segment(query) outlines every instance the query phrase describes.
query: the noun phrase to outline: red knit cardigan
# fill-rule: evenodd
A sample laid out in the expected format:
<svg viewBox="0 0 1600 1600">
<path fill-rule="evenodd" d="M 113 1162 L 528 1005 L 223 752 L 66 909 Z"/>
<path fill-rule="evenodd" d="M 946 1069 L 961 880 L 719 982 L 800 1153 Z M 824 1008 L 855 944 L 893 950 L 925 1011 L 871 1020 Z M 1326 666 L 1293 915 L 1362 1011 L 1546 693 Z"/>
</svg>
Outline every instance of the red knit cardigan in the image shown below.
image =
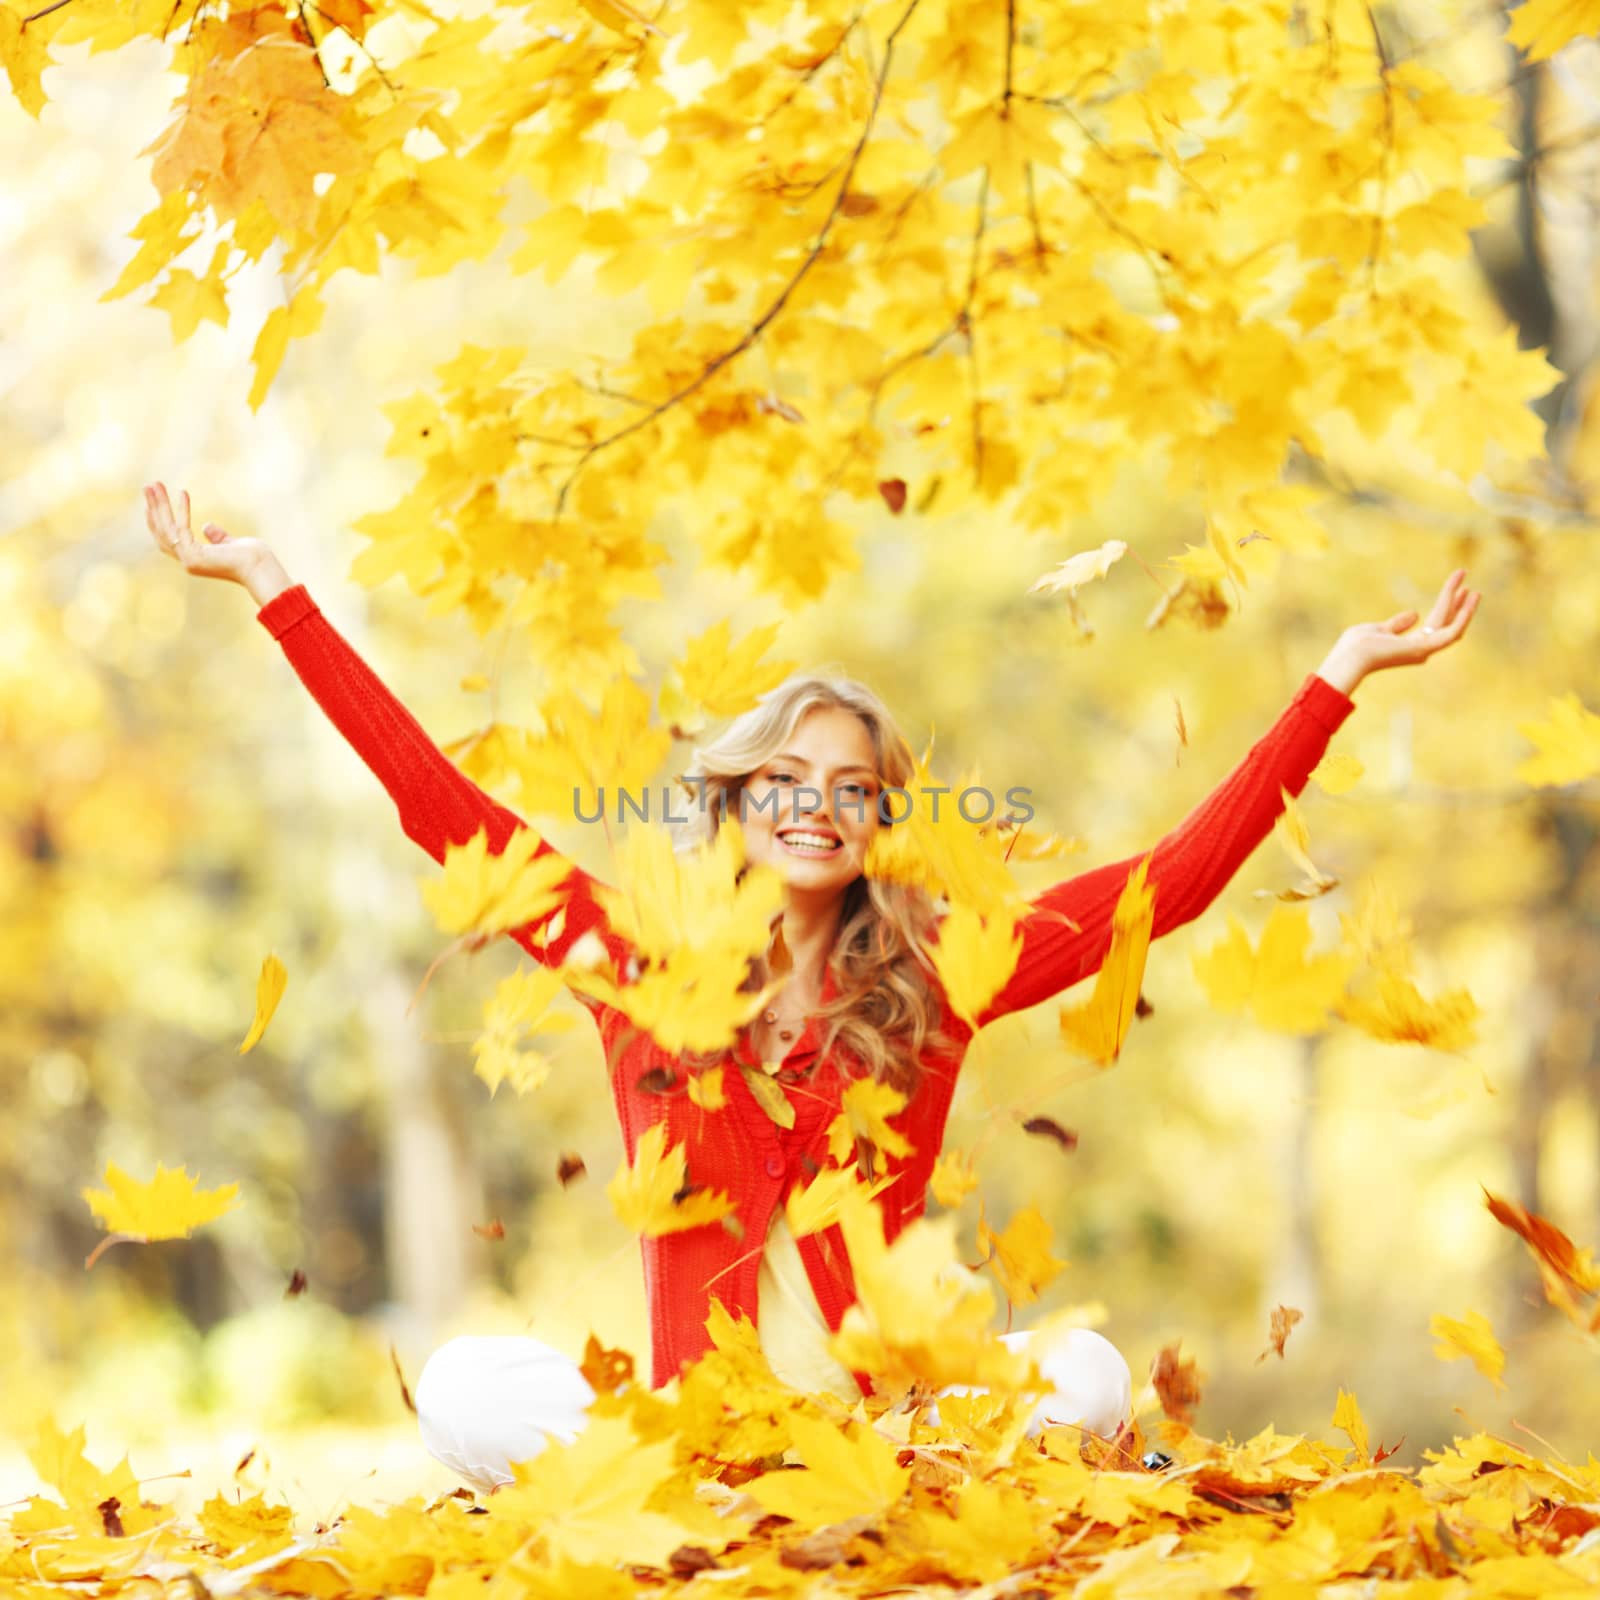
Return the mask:
<svg viewBox="0 0 1600 1600">
<path fill-rule="evenodd" d="M 716 1222 L 641 1241 L 652 1348 L 652 1387 L 660 1387 L 711 1346 L 705 1323 L 715 1294 L 730 1312 L 758 1321 L 758 1270 L 772 1212 L 792 1187 L 833 1162 L 826 1133 L 849 1077 L 835 1055 L 818 1063 L 809 1079 L 786 1089 L 796 1113 L 793 1128 L 781 1129 L 756 1103 L 739 1072 L 725 1074 L 726 1107 L 716 1114 L 691 1104 L 675 1057 L 606 1003 L 584 996 L 606 1046 L 612 1096 L 630 1163 L 643 1130 L 666 1122 L 669 1146 L 684 1145 L 688 1182 L 731 1194 L 743 1238 Z M 463 844 L 487 825 L 490 848 L 498 853 L 523 822 L 454 767 L 298 584 L 271 600 L 258 614 L 316 700 L 395 800 L 405 833 L 442 863 L 447 844 Z M 1192 921 L 1210 904 L 1270 829 L 1282 806 L 1280 787 L 1298 796 L 1354 702 L 1322 678 L 1311 673 L 1275 724 L 1219 786 L 1152 851 L 1147 882 L 1157 887 L 1152 938 Z M 1021 923 L 1022 949 L 1014 973 L 978 1020 L 978 1026 L 1048 999 L 1098 971 L 1109 949 L 1113 908 L 1139 855 L 1093 869 L 1042 891 Z M 914 1149 L 885 1163 L 897 1179 L 878 1198 L 889 1241 L 921 1213 L 972 1028 L 949 1012 L 944 1025 L 955 1046 L 924 1055 L 918 1089 L 896 1122 Z M 566 918 L 557 936 L 541 943 L 546 918 L 511 931 L 511 937 L 540 962 L 560 964 L 576 939 L 592 928 L 622 972 L 632 948 L 607 925 L 590 876 L 575 866 L 566 885 Z M 796 1241 L 824 1320 L 835 1331 L 856 1293 L 841 1231 L 834 1226 Z M 818 1030 L 809 1022 L 784 1059 L 787 1066 L 805 1069 L 819 1054 Z M 830 972 L 825 975 L 823 998 L 837 992 Z M 738 1056 L 755 1062 L 746 1040 Z M 668 1074 L 674 1087 L 657 1093 Z"/>
</svg>

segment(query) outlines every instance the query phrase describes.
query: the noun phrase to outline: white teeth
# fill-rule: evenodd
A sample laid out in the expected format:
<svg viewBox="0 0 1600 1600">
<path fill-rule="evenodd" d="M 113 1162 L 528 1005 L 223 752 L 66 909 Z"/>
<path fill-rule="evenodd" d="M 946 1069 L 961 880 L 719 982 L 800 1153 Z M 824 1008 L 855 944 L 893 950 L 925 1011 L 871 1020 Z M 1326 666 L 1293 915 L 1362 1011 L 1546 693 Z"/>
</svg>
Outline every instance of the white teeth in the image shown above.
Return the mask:
<svg viewBox="0 0 1600 1600">
<path fill-rule="evenodd" d="M 838 842 L 822 835 L 796 832 L 784 835 L 783 842 L 791 848 L 815 851 L 817 853 L 826 853 L 838 848 Z"/>
</svg>

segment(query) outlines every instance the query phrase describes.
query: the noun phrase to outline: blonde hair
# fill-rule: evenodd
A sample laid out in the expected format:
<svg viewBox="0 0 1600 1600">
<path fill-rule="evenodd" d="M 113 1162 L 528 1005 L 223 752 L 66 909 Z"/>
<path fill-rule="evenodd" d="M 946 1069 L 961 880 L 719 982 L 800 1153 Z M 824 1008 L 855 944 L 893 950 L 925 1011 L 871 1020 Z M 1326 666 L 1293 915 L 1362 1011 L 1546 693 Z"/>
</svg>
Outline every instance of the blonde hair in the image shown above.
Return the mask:
<svg viewBox="0 0 1600 1600">
<path fill-rule="evenodd" d="M 861 875 L 845 889 L 837 939 L 828 957 L 838 991 L 833 1001 L 817 1010 L 824 1056 L 838 1044 L 877 1078 L 911 1096 L 920 1080 L 920 1058 L 926 1049 L 952 1042 L 943 1028 L 944 1000 L 926 944 L 939 919 L 927 891 Z M 792 674 L 705 746 L 695 746 L 684 779 L 693 784 L 694 802 L 689 822 L 676 825 L 674 847 L 683 851 L 714 839 L 728 811 L 743 816 L 742 794 L 750 780 L 786 743 L 799 721 L 813 709 L 841 708 L 859 716 L 871 739 L 877 776 L 883 786 L 908 786 L 917 771 L 913 752 L 885 704 L 864 684 L 831 671 Z M 754 960 L 745 987 L 758 990 L 770 977 L 769 952 Z M 689 1064 L 708 1064 L 725 1058 L 726 1053 L 690 1053 L 684 1057 Z"/>
</svg>

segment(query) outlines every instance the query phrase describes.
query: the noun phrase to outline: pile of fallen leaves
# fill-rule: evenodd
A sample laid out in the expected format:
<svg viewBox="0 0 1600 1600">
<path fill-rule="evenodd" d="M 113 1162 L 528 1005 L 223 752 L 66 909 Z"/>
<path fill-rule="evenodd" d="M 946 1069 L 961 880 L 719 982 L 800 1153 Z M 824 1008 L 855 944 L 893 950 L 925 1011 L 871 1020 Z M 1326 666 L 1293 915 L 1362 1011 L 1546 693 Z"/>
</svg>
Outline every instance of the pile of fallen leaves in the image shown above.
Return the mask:
<svg viewBox="0 0 1600 1600">
<path fill-rule="evenodd" d="M 947 1593 L 994 1596 L 1274 1596 L 1322 1592 L 1354 1595 L 1537 1596 L 1600 1592 L 1600 1461 L 1556 1465 L 1482 1432 L 1426 1455 L 1422 1469 L 1397 1467 L 1372 1450 L 1356 1399 L 1341 1391 L 1332 1421 L 1349 1445 L 1263 1431 L 1243 1443 L 1212 1441 L 1170 1416 L 1146 1439 L 1137 1422 L 1109 1442 L 1062 1426 L 1027 1435 L 1028 1397 L 984 1392 L 940 1399 L 935 1423 L 927 1406 L 805 1396 L 773 1379 L 750 1323 L 715 1317 L 716 1347 L 666 1389 L 650 1393 L 635 1379 L 631 1357 L 591 1342 L 584 1366 L 598 1393 L 583 1434 L 517 1467 L 517 1480 L 484 1497 L 463 1488 L 434 1500 L 348 1510 L 329 1525 L 304 1526 L 291 1506 L 239 1490 L 213 1495 L 192 1522 L 147 1499 L 127 1461 L 106 1472 L 86 1460 L 83 1431 L 39 1433 L 30 1456 L 47 1489 L 14 1514 L 0 1542 L 0 1580 L 18 1597 L 71 1589 L 127 1597 L 270 1595 L 620 1598 L 634 1594 Z"/>
</svg>

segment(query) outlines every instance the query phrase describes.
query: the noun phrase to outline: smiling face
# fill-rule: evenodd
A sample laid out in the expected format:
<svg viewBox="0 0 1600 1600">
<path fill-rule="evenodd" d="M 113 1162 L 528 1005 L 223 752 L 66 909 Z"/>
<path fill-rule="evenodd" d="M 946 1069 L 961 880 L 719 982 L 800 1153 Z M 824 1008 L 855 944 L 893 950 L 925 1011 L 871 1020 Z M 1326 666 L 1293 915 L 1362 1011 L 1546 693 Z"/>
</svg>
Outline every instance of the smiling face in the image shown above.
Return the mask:
<svg viewBox="0 0 1600 1600">
<path fill-rule="evenodd" d="M 869 843 L 880 825 L 877 810 L 879 787 L 872 738 L 860 716 L 841 707 L 814 707 L 802 716 L 777 753 L 755 771 L 746 783 L 741 816 L 749 861 L 778 868 L 792 893 L 825 900 L 839 895 L 861 874 Z"/>
</svg>

